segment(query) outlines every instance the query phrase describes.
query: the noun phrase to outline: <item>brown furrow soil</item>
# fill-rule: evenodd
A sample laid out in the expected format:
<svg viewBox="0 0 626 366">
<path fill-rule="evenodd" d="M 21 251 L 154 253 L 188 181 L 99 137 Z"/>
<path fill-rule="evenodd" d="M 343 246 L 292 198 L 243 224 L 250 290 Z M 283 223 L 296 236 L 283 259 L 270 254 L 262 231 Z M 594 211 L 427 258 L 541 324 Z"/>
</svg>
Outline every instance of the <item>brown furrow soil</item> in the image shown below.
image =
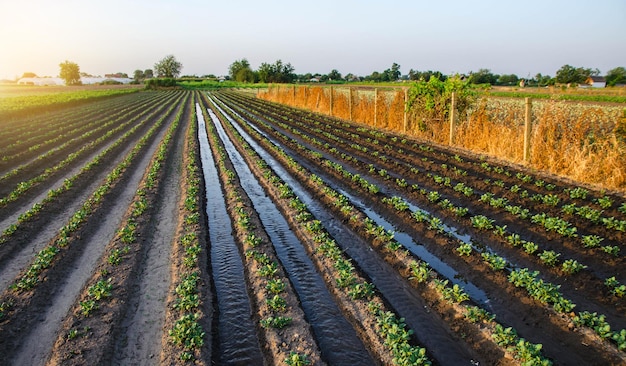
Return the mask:
<svg viewBox="0 0 626 366">
<path fill-rule="evenodd" d="M 201 178 L 200 167 L 200 150 L 197 133 L 198 125 L 196 117 L 189 125 L 182 155 L 182 167 L 184 171 L 181 181 L 181 194 L 178 204 L 178 223 L 175 236 L 172 243 L 170 264 L 170 286 L 166 302 L 166 310 L 161 341 L 160 363 L 166 365 L 187 364 L 180 359 L 180 347 L 176 347 L 170 338 L 168 330 L 172 329 L 182 313 L 174 308 L 177 301 L 175 290 L 185 276 L 195 272 L 199 272 L 200 282 L 198 295 L 201 300 L 199 308 L 195 310 L 200 316 L 199 322 L 205 332 L 205 338 L 203 347 L 193 355 L 197 363 L 209 365 L 213 356 L 213 319 L 215 315 L 212 285 L 209 262 L 209 249 L 203 244 L 208 242 L 207 226 L 202 224 L 207 222 L 206 211 L 203 201 L 205 200 L 205 188 Z M 187 253 L 182 241 L 183 235 L 195 235 L 202 249 L 198 256 L 197 266 L 190 267 L 184 263 Z M 184 222 L 184 218 L 194 213 L 185 208 L 185 204 L 188 199 L 194 201 L 200 207 L 198 224 L 188 224 Z M 195 196 L 188 191 L 194 180 L 198 182 L 198 189 Z M 187 168 L 191 163 L 197 167 L 195 173 L 190 172 Z"/>
<path fill-rule="evenodd" d="M 17 168 L 19 172 L 2 180 L 2 187 L 0 190 L 0 196 L 5 197 L 15 189 L 17 185 L 23 182 L 27 182 L 45 173 L 47 169 L 52 167 L 58 164 L 72 154 L 76 153 L 80 149 L 91 144 L 88 149 L 80 153 L 79 157 L 57 171 L 50 174 L 44 182 L 37 182 L 21 199 L 2 208 L 8 210 L 17 203 L 45 191 L 47 187 L 43 183 L 54 179 L 65 174 L 73 169 L 82 165 L 98 153 L 98 151 L 104 149 L 107 145 L 121 136 L 127 131 L 134 127 L 140 121 L 145 119 L 145 117 L 140 117 L 142 113 L 147 112 L 144 116 L 154 110 L 158 110 L 163 105 L 153 100 L 145 100 L 145 105 L 138 106 L 134 108 L 122 117 L 118 118 L 117 122 L 107 128 L 102 128 L 94 127 L 95 133 L 82 140 L 68 146 L 42 159 L 31 160 L 30 162 L 26 161 L 23 167 L 17 162 L 8 169 Z M 96 144 L 97 139 L 105 135 L 110 131 L 121 126 L 124 127 L 114 133 L 105 140 Z M 134 118 L 138 118 L 138 121 L 130 122 Z M 127 126 L 122 126 L 127 122 Z"/>
<path fill-rule="evenodd" d="M 10 236 L 6 238 L 5 242 L 0 244 L 0 270 L 2 270 L 19 256 L 23 254 L 32 257 L 32 253 L 23 253 L 25 249 L 35 245 L 33 233 L 43 233 L 47 228 L 51 228 L 49 235 L 54 236 L 58 230 L 73 213 L 77 206 L 87 199 L 92 192 L 90 190 L 100 183 L 112 169 L 153 125 L 157 118 L 155 117 L 148 121 L 131 136 L 126 143 L 120 144 L 111 150 L 98 164 L 97 168 L 80 172 L 70 188 L 60 194 L 54 199 L 42 204 L 41 211 L 31 219 L 20 222 L 18 229 Z M 24 212 L 31 208 L 32 201 L 37 199 L 37 192 L 52 188 L 45 183 L 39 188 L 35 188 L 35 191 L 26 193 L 24 198 L 17 201 L 2 209 L 2 216 L 10 210 L 18 212 Z M 71 176 L 71 172 L 68 171 L 58 179 L 66 179 Z M 164 105 L 168 106 L 176 101 L 172 98 Z M 33 248 L 32 251 L 38 251 L 42 248 Z M 46 242 L 52 238 L 47 238 Z"/>
<path fill-rule="evenodd" d="M 63 113 L 45 113 L 43 120 L 29 119 L 24 119 L 19 122 L 27 130 L 22 134 L 9 134 L 10 139 L 0 139 L 0 145 L 5 147 L 0 149 L 0 176 L 4 175 L 7 171 L 16 167 L 43 153 L 53 149 L 71 139 L 78 137 L 89 129 L 96 127 L 131 109 L 152 101 L 156 101 L 160 95 L 138 94 L 121 98 L 112 99 L 106 103 L 94 103 L 77 110 L 69 108 Z"/>
<path fill-rule="evenodd" d="M 279 315 L 293 318 L 291 324 L 282 329 L 260 327 L 260 321 L 276 314 L 271 310 L 266 301 L 266 291 L 267 280 L 257 274 L 263 265 L 251 257 L 244 256 L 244 272 L 247 279 L 249 295 L 252 300 L 252 316 L 258 328 L 259 339 L 265 353 L 266 364 L 280 364 L 293 352 L 307 355 L 310 362 L 315 365 L 324 365 L 311 328 L 307 322 L 294 289 L 289 281 L 284 281 L 286 285 L 282 297 L 286 300 L 287 310 Z M 240 248 L 240 253 L 246 253 L 252 250 L 267 255 L 271 262 L 280 263 L 273 247 L 270 239 L 253 207 L 252 202 L 240 184 L 231 161 L 226 157 L 222 166 L 218 163 L 219 173 L 227 204 L 227 210 L 231 218 L 235 238 Z M 244 210 L 250 218 L 250 229 L 246 230 L 236 224 L 237 211 Z M 220 152 L 209 132 L 209 140 L 214 156 L 219 160 Z M 251 245 L 247 239 L 250 233 L 261 239 L 259 244 L 255 246 Z M 287 278 L 283 265 L 278 265 L 277 278 Z M 202 104 L 205 109 L 208 103 L 205 98 Z M 207 119 L 207 127 L 211 122 Z M 221 141 L 218 145 L 223 149 Z"/>
<path fill-rule="evenodd" d="M 58 334 L 49 363 L 53 365 L 76 365 L 110 363 L 116 359 L 115 347 L 116 341 L 125 336 L 124 328 L 121 323 L 128 311 L 132 312 L 133 297 L 138 295 L 138 288 L 142 269 L 149 249 L 157 239 L 153 237 L 158 211 L 165 194 L 177 194 L 165 190 L 162 183 L 171 175 L 180 173 L 168 168 L 165 162 L 155 178 L 156 184 L 151 188 L 146 187 L 149 171 L 145 172 L 140 187 L 145 193 L 146 212 L 137 217 L 132 213 L 141 196 L 136 196 L 124 216 L 121 229 L 131 222 L 135 224 L 136 240 L 130 243 L 123 240 L 122 229 L 118 234 L 107 246 L 102 257 L 93 272 L 93 276 L 86 284 Z M 109 296 L 100 301 L 98 307 L 88 316 L 84 315 L 82 303 L 92 299 L 88 289 L 100 281 L 108 281 L 112 286 Z M 191 103 L 187 100 L 184 105 L 185 112 L 167 148 L 167 156 L 173 156 L 172 152 L 184 137 L 183 132 L 189 120 L 189 112 Z M 122 252 L 119 263 L 111 263 L 111 255 Z M 77 336 L 69 338 L 70 331 L 77 331 Z M 158 151 L 153 154 L 151 161 L 156 159 Z M 142 346 L 134 344 L 137 348 Z"/>
<path fill-rule="evenodd" d="M 345 290 L 338 287 L 335 282 L 338 277 L 332 261 L 316 252 L 317 245 L 310 235 L 295 218 L 298 214 L 297 210 L 289 206 L 288 201 L 282 198 L 278 188 L 267 180 L 263 171 L 252 157 L 247 153 L 233 133 L 231 129 L 226 130 L 251 169 L 267 193 L 272 199 L 286 218 L 291 228 L 302 242 L 309 256 L 313 260 L 340 307 L 361 338 L 368 347 L 370 352 L 377 358 L 381 365 L 393 363 L 391 354 L 383 345 L 384 341 L 379 334 L 379 330 L 367 307 L 367 301 L 355 301 L 348 296 Z M 383 298 L 374 299 L 385 311 L 390 308 Z M 355 276 L 357 282 L 361 283 L 366 281 L 367 276 L 359 270 L 359 274 Z"/>
<path fill-rule="evenodd" d="M 120 179 L 114 182 L 109 192 L 99 205 L 95 207 L 93 213 L 79 229 L 73 233 L 67 245 L 59 251 L 50 265 L 40 276 L 38 285 L 32 290 L 20 292 L 9 289 L 0 296 L 0 303 L 11 304 L 0 321 L 0 331 L 3 335 L 0 339 L 0 352 L 9 360 L 15 357 L 20 345 L 27 338 L 40 319 L 40 315 L 45 313 L 50 307 L 56 305 L 52 302 L 63 287 L 80 285 L 66 283 L 67 279 L 77 271 L 87 275 L 92 272 L 95 268 L 75 268 L 76 264 L 84 257 L 94 254 L 86 252 L 89 242 L 101 240 L 92 236 L 104 230 L 103 225 L 115 225 L 109 229 L 111 237 L 120 223 L 123 212 L 117 212 L 113 209 L 123 197 L 128 196 L 127 191 L 136 189 L 128 183 L 136 171 L 143 164 L 147 167 L 148 157 L 152 154 L 150 148 L 155 149 L 160 135 L 164 133 L 174 116 L 170 115 L 155 132 L 132 162 L 122 173 Z M 112 160 L 103 169 L 108 171 L 114 167 Z M 117 221 L 107 216 L 118 215 Z M 28 238 L 25 234 L 24 244 L 28 244 Z M 36 355 L 36 357 L 45 357 L 45 355 Z M 51 243 L 55 241 L 56 237 L 51 239 Z M 157 120 L 159 116 L 155 116 L 153 120 Z"/>
<path fill-rule="evenodd" d="M 504 315 L 497 311 L 498 318 L 510 323 L 528 339 L 535 342 L 543 340 L 545 349 L 552 342 L 556 348 L 563 348 L 560 344 L 569 344 L 559 356 L 557 352 L 555 359 L 559 359 L 560 355 L 567 360 L 568 347 L 580 348 L 579 356 L 590 361 L 601 359 L 605 353 L 604 346 L 596 342 L 595 352 L 585 346 L 577 346 L 594 338 L 570 330 L 572 323 L 563 319 L 558 315 L 536 306 L 534 301 L 528 299 L 524 291 L 512 287 L 505 276 L 500 274 L 492 274 L 490 269 L 481 261 L 475 258 L 465 259 L 460 258 L 455 253 L 456 243 L 448 239 L 439 239 L 431 233 L 422 225 L 418 225 L 410 217 L 400 215 L 381 202 L 379 198 L 372 196 L 375 207 L 399 225 L 399 229 L 409 233 L 421 243 L 425 243 L 433 252 L 451 263 L 455 268 L 462 267 L 466 268 L 462 273 L 471 281 L 487 288 L 490 294 L 500 294 L 491 300 L 495 304 L 501 302 L 497 306 Z M 613 319 L 624 319 L 619 310 L 621 305 L 617 304 L 617 310 L 613 309 L 614 302 L 604 300 L 605 296 L 592 295 L 600 302 L 606 304 L 602 309 L 608 312 Z M 364 193 L 357 184 L 343 183 L 349 187 L 363 196 Z M 340 174 L 332 171 L 325 171 L 340 183 L 343 179 Z M 577 293 L 598 285 L 592 282 L 593 286 L 573 286 Z M 394 191 L 393 186 L 388 182 L 377 180 L 379 184 L 389 187 L 389 191 Z M 581 302 L 585 305 L 586 294 L 575 298 L 575 303 Z M 325 137 L 309 130 L 305 132 L 321 140 Z M 478 235 L 478 240 L 494 240 L 483 233 Z M 620 363 L 619 358 L 607 357 L 606 362 Z M 384 166 L 392 172 L 399 170 L 390 163 Z M 584 273 L 576 276 L 577 282 L 584 281 L 586 277 Z M 401 170 L 397 177 L 410 176 L 405 170 Z M 311 160 L 310 164 L 321 165 L 319 160 Z M 359 173 L 366 177 L 369 173 L 361 169 Z M 519 252 L 512 251 L 511 256 L 520 257 Z M 512 306 L 510 299 L 523 299 L 512 303 L 517 305 Z M 358 151 L 349 151 L 354 156 L 359 156 Z M 257 126 L 269 133 L 274 133 L 259 125 Z M 292 146 L 291 152 L 299 151 L 297 147 Z M 274 128 L 283 131 L 283 129 L 274 124 Z M 519 314 L 526 314 L 520 321 Z M 466 162 L 471 157 L 463 156 Z M 290 117 L 298 116 L 294 111 Z M 298 154 L 294 152 L 294 156 L 298 161 Z M 422 159 L 414 158 L 413 163 Z M 422 197 L 419 204 L 423 204 L 424 199 Z M 553 334 L 556 329 L 562 329 Z M 545 337 L 546 333 L 553 335 Z M 284 141 L 278 137 L 277 141 Z M 551 341 L 562 338 L 556 342 Z M 300 140 L 301 144 L 307 144 Z M 526 226 L 523 222 L 520 226 Z M 436 212 L 441 210 L 432 209 Z M 334 145 L 329 141 L 330 146 Z"/>
</svg>

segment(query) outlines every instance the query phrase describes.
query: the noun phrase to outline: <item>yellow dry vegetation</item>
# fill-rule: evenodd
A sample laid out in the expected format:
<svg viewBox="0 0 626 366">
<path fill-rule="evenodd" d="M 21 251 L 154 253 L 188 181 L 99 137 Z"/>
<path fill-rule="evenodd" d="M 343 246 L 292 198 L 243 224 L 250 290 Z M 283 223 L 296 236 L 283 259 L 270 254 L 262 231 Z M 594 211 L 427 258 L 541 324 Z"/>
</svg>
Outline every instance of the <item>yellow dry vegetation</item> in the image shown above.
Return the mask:
<svg viewBox="0 0 626 366">
<path fill-rule="evenodd" d="M 626 113 L 623 105 L 616 105 L 548 100 L 533 100 L 532 105 L 532 123 L 530 161 L 526 164 L 532 168 L 604 188 L 626 192 Z M 429 121 L 415 121 L 408 117 L 405 125 L 405 93 L 403 89 L 387 89 L 375 91 L 371 88 L 357 88 L 309 86 L 271 85 L 267 90 L 258 92 L 259 98 L 293 106 L 355 122 L 390 131 L 402 133 L 439 144 L 449 144 L 450 121 L 435 120 Z M 523 163 L 523 140 L 525 107 L 523 99 L 482 97 L 467 117 L 456 122 L 454 137 L 454 146 L 514 163 Z"/>
</svg>

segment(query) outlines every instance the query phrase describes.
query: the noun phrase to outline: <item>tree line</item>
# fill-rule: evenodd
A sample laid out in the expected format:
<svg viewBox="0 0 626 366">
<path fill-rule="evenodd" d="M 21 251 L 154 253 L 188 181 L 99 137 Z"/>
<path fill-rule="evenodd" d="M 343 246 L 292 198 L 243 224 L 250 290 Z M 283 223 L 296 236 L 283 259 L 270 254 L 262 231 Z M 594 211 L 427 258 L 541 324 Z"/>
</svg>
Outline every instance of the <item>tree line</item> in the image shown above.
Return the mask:
<svg viewBox="0 0 626 366">
<path fill-rule="evenodd" d="M 336 69 L 331 70 L 328 74 L 295 74 L 295 68 L 289 63 L 285 63 L 280 59 L 271 64 L 265 62 L 260 65 L 257 70 L 253 70 L 247 58 L 234 61 L 229 67 L 228 78 L 234 81 L 245 83 L 279 83 L 312 82 L 339 83 L 362 81 L 367 82 L 427 81 L 433 78 L 444 81 L 451 76 L 457 76 L 473 84 L 482 84 L 512 86 L 519 85 L 522 80 L 526 86 L 546 86 L 558 84 L 576 85 L 585 83 L 588 78 L 594 76 L 600 76 L 600 70 L 582 67 L 575 67 L 567 64 L 562 66 L 556 73 L 554 77 L 538 73 L 533 77 L 521 78 L 514 74 L 506 74 L 500 75 L 492 73 L 489 69 L 483 69 L 463 75 L 447 75 L 439 71 L 420 71 L 411 69 L 407 74 L 403 75 L 400 71 L 400 65 L 394 62 L 391 67 L 382 71 L 375 71 L 366 76 L 359 76 L 349 73 L 344 76 Z M 134 83 L 140 83 L 155 76 L 161 78 L 175 79 L 179 77 L 183 66 L 173 55 L 168 55 L 153 65 L 155 69 L 135 70 L 133 77 Z M 81 73 L 78 64 L 68 61 L 60 64 L 60 77 L 64 79 L 67 85 L 75 85 L 80 84 Z M 626 67 L 617 67 L 608 71 L 605 76 L 606 86 L 613 86 L 626 83 Z"/>
</svg>

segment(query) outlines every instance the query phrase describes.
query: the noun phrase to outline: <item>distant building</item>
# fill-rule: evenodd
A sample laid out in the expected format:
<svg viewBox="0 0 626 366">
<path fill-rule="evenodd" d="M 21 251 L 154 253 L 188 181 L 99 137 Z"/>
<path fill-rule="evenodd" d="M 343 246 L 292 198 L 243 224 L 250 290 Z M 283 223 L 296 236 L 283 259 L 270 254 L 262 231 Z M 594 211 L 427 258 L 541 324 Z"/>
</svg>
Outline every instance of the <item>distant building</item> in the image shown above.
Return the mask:
<svg viewBox="0 0 626 366">
<path fill-rule="evenodd" d="M 589 86 L 595 88 L 602 88 L 606 87 L 606 80 L 604 77 L 598 76 L 589 76 L 585 82 L 585 86 Z"/>
<path fill-rule="evenodd" d="M 18 80 L 17 84 L 20 85 L 50 86 L 64 86 L 65 82 L 63 79 L 59 78 L 43 77 L 45 78 L 37 77 L 32 78 L 23 78 Z M 106 78 L 98 77 L 81 77 L 82 84 L 87 85 L 103 83 L 110 82 L 114 82 L 124 84 L 128 84 L 133 81 L 133 79 L 127 78 L 110 77 Z"/>
<path fill-rule="evenodd" d="M 43 86 L 47 86 L 64 85 L 64 81 L 59 78 L 50 78 L 32 77 L 27 78 L 22 78 L 17 81 L 17 85 L 28 85 Z"/>
</svg>

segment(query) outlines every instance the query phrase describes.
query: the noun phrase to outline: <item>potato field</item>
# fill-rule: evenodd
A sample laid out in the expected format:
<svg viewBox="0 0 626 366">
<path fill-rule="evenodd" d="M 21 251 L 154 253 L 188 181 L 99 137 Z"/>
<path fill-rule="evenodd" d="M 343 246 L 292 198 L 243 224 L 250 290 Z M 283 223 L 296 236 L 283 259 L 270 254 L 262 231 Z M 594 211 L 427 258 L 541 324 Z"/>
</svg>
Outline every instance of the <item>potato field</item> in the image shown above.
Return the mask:
<svg viewBox="0 0 626 366">
<path fill-rule="evenodd" d="M 171 89 L 128 93 L 48 108 L 40 107 L 0 115 L 0 365 L 178 365 L 626 365 L 626 200 L 622 195 L 609 193 L 493 159 L 256 98 L 253 93 L 232 90 L 210 92 Z"/>
</svg>

